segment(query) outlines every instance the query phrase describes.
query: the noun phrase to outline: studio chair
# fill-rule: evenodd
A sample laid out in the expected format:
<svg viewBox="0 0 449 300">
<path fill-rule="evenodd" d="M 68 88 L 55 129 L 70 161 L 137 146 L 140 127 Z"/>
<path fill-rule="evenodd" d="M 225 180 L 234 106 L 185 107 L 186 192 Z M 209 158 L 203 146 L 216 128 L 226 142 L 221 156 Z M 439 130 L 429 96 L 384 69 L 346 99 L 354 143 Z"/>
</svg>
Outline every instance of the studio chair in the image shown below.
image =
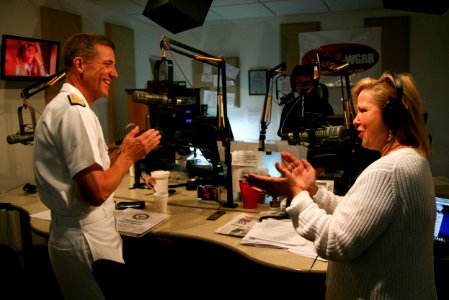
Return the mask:
<svg viewBox="0 0 449 300">
<path fill-rule="evenodd" d="M 0 237 L 0 243 L 8 246 L 12 249 L 19 255 L 22 266 L 25 271 L 31 270 L 32 260 L 32 240 L 30 222 L 30 217 L 28 213 L 22 209 L 15 206 L 10 203 L 0 203 L 0 222 L 1 226 Z"/>
<path fill-rule="evenodd" d="M 28 280 L 32 267 L 32 241 L 30 223 L 30 218 L 27 212 L 8 203 L 0 203 L 0 271 L 1 275 L 0 288 L 3 291 L 1 296 L 19 298 L 26 295 L 23 286 Z"/>
</svg>

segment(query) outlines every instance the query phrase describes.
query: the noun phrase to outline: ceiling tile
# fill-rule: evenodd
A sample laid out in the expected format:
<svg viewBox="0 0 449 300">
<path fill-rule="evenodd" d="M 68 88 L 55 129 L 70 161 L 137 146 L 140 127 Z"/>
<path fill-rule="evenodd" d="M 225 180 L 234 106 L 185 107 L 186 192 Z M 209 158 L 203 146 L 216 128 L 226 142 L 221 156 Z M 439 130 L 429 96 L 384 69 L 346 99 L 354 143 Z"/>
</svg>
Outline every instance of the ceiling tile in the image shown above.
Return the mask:
<svg viewBox="0 0 449 300">
<path fill-rule="evenodd" d="M 105 8 L 128 15 L 133 14 L 142 13 L 143 9 L 143 7 L 139 5 L 134 2 L 126 0 L 88 0 L 91 2 Z"/>
<path fill-rule="evenodd" d="M 142 7 L 143 8 L 145 7 L 148 1 L 149 0 L 127 0 L 130 2 Z"/>
<path fill-rule="evenodd" d="M 294 15 L 298 14 L 319 13 L 357 10 L 372 9 L 379 9 L 383 8 L 383 4 L 382 0 L 213 0 L 205 21 L 233 20 L 240 19 Z M 149 0 L 86 0 L 92 3 L 119 13 L 124 14 L 142 21 L 153 22 L 141 14 Z M 72 0 L 61 0 L 64 1 L 74 1 Z"/>
<path fill-rule="evenodd" d="M 320 1 L 300 0 L 288 0 L 284 1 L 267 1 L 264 3 L 275 15 L 280 16 L 293 15 L 297 14 L 318 13 L 329 12 L 328 8 L 323 1 L 319 0 Z"/>
<path fill-rule="evenodd" d="M 275 15 L 266 8 L 266 7 L 259 3 L 254 3 L 252 4 L 245 4 L 229 6 L 215 7 L 210 9 L 220 16 L 227 20 L 240 19 L 250 18 L 265 17 L 269 17 Z"/>
<path fill-rule="evenodd" d="M 209 10 L 205 19 L 205 22 L 210 21 L 216 21 L 223 20 L 223 16 L 215 12 L 215 9 L 211 7 Z"/>
<path fill-rule="evenodd" d="M 358 0 L 324 0 L 324 1 L 327 5 L 329 7 L 330 11 L 336 12 L 341 11 L 364 10 L 369 9 L 379 9 L 383 8 L 383 4 L 382 0 L 362 0 L 364 1 Z"/>
<path fill-rule="evenodd" d="M 213 0 L 211 7 L 218 7 L 234 5 L 249 4 L 259 3 L 259 1 L 257 0 Z"/>
</svg>

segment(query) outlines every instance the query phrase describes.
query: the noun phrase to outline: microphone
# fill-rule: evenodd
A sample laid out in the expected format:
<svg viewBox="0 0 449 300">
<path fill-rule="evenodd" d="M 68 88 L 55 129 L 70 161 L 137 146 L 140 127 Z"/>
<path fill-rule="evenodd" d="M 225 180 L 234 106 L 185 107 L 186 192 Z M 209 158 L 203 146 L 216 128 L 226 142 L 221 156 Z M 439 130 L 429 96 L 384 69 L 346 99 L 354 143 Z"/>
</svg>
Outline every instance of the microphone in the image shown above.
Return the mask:
<svg viewBox="0 0 449 300">
<path fill-rule="evenodd" d="M 33 141 L 34 139 L 34 133 L 26 133 L 22 134 L 14 134 L 7 136 L 7 142 L 10 144 L 14 144 L 19 143 L 28 144 L 28 143 Z"/>
<path fill-rule="evenodd" d="M 292 101 L 296 99 L 297 99 L 294 94 L 293 92 L 289 93 L 288 94 L 281 97 L 280 96 L 280 101 L 279 105 L 284 105 L 291 101 Z"/>
<path fill-rule="evenodd" d="M 321 69 L 319 55 L 320 54 L 316 53 L 316 57 L 314 58 L 313 65 L 313 80 L 314 82 L 318 82 L 320 78 Z"/>
<path fill-rule="evenodd" d="M 141 103 L 149 105 L 149 104 L 158 105 L 174 105 L 183 103 L 183 100 L 179 99 L 172 98 L 168 98 L 166 95 L 160 94 L 151 94 L 141 91 L 134 91 L 132 95 L 132 99 L 134 102 Z"/>
<path fill-rule="evenodd" d="M 312 90 L 313 90 L 313 86 L 301 86 L 299 93 L 299 97 L 303 96 L 307 97 Z"/>
<path fill-rule="evenodd" d="M 337 126 L 329 126 L 324 128 L 316 129 L 308 129 L 304 132 L 292 132 L 287 134 L 289 142 L 297 142 L 322 141 L 342 141 L 347 139 L 347 129 L 342 125 Z"/>
<path fill-rule="evenodd" d="M 334 73 L 335 72 L 339 72 L 349 67 L 349 63 L 344 63 L 344 64 L 333 68 Z"/>
</svg>

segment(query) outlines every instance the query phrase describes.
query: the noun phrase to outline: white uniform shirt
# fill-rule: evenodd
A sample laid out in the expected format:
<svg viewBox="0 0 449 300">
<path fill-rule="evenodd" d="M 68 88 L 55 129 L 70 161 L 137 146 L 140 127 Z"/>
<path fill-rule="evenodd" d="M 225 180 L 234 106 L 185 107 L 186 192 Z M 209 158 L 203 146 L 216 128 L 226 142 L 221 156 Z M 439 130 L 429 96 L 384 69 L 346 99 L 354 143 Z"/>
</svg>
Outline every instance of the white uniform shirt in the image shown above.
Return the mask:
<svg viewBox="0 0 449 300">
<path fill-rule="evenodd" d="M 94 260 L 105 258 L 123 262 L 121 238 L 115 227 L 115 222 L 113 214 L 114 206 L 113 193 L 104 204 L 98 207 L 93 206 L 83 199 L 77 187 L 73 177 L 82 170 L 96 163 L 106 170 L 111 166 L 101 126 L 96 115 L 91 109 L 81 93 L 72 85 L 65 83 L 60 92 L 46 107 L 36 126 L 33 154 L 35 177 L 39 195 L 44 204 L 51 209 L 52 217 L 52 231 L 65 228 L 80 228 L 79 233 L 84 235 L 88 242 Z M 82 105 L 71 103 L 68 97 L 71 93 L 77 96 Z"/>
</svg>

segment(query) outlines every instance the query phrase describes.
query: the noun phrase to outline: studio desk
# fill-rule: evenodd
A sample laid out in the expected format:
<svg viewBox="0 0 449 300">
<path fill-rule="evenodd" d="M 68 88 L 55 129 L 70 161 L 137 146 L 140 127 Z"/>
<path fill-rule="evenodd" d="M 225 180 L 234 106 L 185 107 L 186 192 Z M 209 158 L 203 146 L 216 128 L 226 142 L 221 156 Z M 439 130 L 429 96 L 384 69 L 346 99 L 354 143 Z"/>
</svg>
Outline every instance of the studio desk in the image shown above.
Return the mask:
<svg viewBox="0 0 449 300">
<path fill-rule="evenodd" d="M 141 275 L 135 278 L 150 279 L 142 283 L 165 288 L 172 293 L 179 290 L 183 296 L 187 295 L 185 291 L 191 291 L 193 296 L 198 296 L 201 290 L 209 300 L 211 287 L 223 297 L 227 292 L 230 296 L 241 295 L 243 285 L 253 286 L 248 291 L 249 296 L 266 296 L 266 292 L 278 291 L 280 296 L 308 295 L 305 299 L 324 299 L 327 263 L 298 255 L 279 249 L 241 245 L 240 238 L 214 233 L 220 227 L 242 212 L 254 214 L 269 210 L 269 206 L 264 204 L 255 209 L 243 209 L 240 201 L 237 208 L 219 208 L 227 212 L 217 220 L 209 221 L 205 219 L 218 208 L 218 202 L 197 200 L 196 191 L 189 191 L 184 187 L 177 187 L 175 193 L 170 195 L 167 211 L 170 217 L 147 234 L 140 238 L 123 236 L 125 260 Z M 0 202 L 13 204 L 31 214 L 47 210 L 37 195 L 24 192 L 21 185 L 0 195 Z M 116 201 L 129 201 L 142 200 L 146 202 L 145 210 L 155 211 L 151 189 L 129 189 L 133 185 L 131 178 L 125 177 L 115 194 Z M 31 218 L 31 230 L 41 237 L 48 237 L 50 222 L 42 219 Z M 449 196 L 449 179 L 434 178 L 437 195 Z M 222 195 L 225 201 L 227 191 L 223 190 Z"/>
<path fill-rule="evenodd" d="M 188 191 L 184 186 L 175 188 L 176 192 L 170 195 L 167 210 L 169 218 L 142 237 L 129 237 L 123 236 L 125 260 L 132 266 L 137 267 L 142 273 L 157 274 L 179 280 L 189 285 L 208 282 L 215 284 L 227 282 L 232 285 L 235 280 L 264 284 L 281 281 L 282 285 L 290 283 L 312 291 L 320 300 L 324 294 L 324 285 L 327 263 L 291 253 L 281 249 L 240 245 L 241 238 L 214 233 L 216 229 L 222 226 L 242 212 L 256 214 L 271 209 L 267 204 L 259 204 L 258 209 L 243 209 L 241 201 L 236 208 L 219 208 L 227 212 L 215 221 L 206 220 L 218 207 L 218 202 L 198 200 L 196 191 Z M 40 200 L 37 194 L 30 194 L 23 191 L 21 186 L 0 195 L 0 202 L 8 202 L 25 210 L 31 215 L 48 209 Z M 131 201 L 142 200 L 146 202 L 145 210 L 154 211 L 155 207 L 152 198 L 152 191 L 148 189 L 130 189 L 132 181 L 126 176 L 115 193 L 115 201 Z M 50 221 L 31 217 L 31 228 L 34 233 L 44 238 L 48 237 Z M 223 190 L 222 199 L 226 200 L 226 191 Z"/>
</svg>

